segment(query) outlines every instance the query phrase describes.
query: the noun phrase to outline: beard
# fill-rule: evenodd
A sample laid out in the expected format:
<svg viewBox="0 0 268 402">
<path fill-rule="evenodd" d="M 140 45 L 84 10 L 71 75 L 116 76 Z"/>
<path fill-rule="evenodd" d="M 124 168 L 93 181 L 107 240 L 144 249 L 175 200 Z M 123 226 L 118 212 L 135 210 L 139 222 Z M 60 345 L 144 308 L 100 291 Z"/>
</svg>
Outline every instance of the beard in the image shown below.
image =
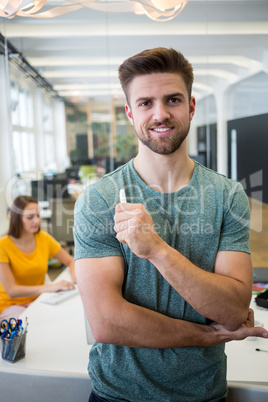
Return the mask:
<svg viewBox="0 0 268 402">
<path fill-rule="evenodd" d="M 157 137 L 151 134 L 150 129 L 153 125 L 148 125 L 144 127 L 144 129 L 140 131 L 140 134 L 136 129 L 136 133 L 140 141 L 152 151 L 159 154 L 163 155 L 167 155 L 173 153 L 178 150 L 186 138 L 189 132 L 190 126 L 190 119 L 188 124 L 180 128 L 176 122 L 170 122 L 160 123 L 157 125 L 164 125 L 168 127 L 174 127 L 177 133 L 167 136 L 160 137 L 162 136 Z M 156 124 L 153 126 L 156 127 Z"/>
</svg>

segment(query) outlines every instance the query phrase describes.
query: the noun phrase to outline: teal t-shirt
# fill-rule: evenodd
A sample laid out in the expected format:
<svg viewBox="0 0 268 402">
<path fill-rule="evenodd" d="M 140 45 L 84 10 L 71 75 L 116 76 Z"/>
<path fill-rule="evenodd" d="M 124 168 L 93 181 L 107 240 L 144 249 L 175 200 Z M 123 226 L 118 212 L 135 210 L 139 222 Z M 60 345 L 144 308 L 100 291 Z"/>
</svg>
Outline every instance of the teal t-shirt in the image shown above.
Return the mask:
<svg viewBox="0 0 268 402">
<path fill-rule="evenodd" d="M 213 272 L 216 255 L 219 250 L 232 250 L 250 253 L 248 244 L 250 219 L 249 204 L 245 192 L 240 184 L 204 167 L 196 162 L 192 178 L 186 187 L 172 193 L 162 193 L 147 186 L 135 171 L 132 160 L 87 188 L 77 201 L 75 209 L 75 259 L 112 256 L 123 256 L 125 263 L 125 273 L 123 297 L 130 302 L 172 317 L 206 325 L 208 321 L 191 307 L 168 283 L 150 261 L 138 257 L 125 245 L 118 242 L 113 231 L 115 207 L 119 200 L 119 189 L 125 188 L 127 202 L 144 204 L 153 219 L 156 231 L 169 245 L 176 249 L 202 270 Z M 110 401 L 129 401 L 133 402 L 150 401 L 187 401 L 191 402 L 216 401 L 227 395 L 226 368 L 226 358 L 223 344 L 207 347 L 190 347 L 165 349 L 131 348 L 95 342 L 91 350 L 88 368 L 94 390 L 100 396 Z"/>
</svg>

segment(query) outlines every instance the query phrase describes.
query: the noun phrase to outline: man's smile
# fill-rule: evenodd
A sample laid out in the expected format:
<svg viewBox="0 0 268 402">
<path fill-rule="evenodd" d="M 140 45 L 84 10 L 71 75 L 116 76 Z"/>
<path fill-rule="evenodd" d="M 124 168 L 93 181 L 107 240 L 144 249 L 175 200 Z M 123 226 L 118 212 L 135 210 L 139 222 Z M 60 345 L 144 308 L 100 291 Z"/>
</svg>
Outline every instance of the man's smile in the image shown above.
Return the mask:
<svg viewBox="0 0 268 402">
<path fill-rule="evenodd" d="M 152 127 L 151 126 L 150 131 L 156 132 L 155 133 L 160 136 L 164 136 L 170 133 L 174 128 L 174 126 L 160 126 L 158 127 Z"/>
</svg>

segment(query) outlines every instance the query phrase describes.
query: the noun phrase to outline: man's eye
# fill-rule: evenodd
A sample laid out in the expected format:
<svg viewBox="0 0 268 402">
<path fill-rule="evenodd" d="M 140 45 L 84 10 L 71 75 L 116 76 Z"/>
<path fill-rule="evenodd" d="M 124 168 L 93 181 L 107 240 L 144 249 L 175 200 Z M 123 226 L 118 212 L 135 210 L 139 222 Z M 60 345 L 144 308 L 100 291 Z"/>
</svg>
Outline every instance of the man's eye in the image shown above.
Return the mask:
<svg viewBox="0 0 268 402">
<path fill-rule="evenodd" d="M 169 101 L 169 103 L 179 103 L 181 100 L 178 98 L 170 98 Z"/>
<path fill-rule="evenodd" d="M 152 103 L 149 101 L 145 101 L 141 103 L 140 106 L 145 106 L 145 107 L 150 105 Z"/>
</svg>

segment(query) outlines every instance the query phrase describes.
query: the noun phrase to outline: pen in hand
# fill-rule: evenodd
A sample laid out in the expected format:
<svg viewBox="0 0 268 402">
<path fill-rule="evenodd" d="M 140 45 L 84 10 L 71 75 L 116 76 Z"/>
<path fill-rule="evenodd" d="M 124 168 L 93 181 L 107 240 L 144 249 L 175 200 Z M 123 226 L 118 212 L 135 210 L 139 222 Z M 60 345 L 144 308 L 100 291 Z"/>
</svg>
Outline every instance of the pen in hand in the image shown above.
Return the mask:
<svg viewBox="0 0 268 402">
<path fill-rule="evenodd" d="M 120 201 L 120 203 L 124 203 L 128 202 L 126 201 L 126 197 L 125 190 L 124 189 L 120 189 L 119 195 Z"/>
</svg>

